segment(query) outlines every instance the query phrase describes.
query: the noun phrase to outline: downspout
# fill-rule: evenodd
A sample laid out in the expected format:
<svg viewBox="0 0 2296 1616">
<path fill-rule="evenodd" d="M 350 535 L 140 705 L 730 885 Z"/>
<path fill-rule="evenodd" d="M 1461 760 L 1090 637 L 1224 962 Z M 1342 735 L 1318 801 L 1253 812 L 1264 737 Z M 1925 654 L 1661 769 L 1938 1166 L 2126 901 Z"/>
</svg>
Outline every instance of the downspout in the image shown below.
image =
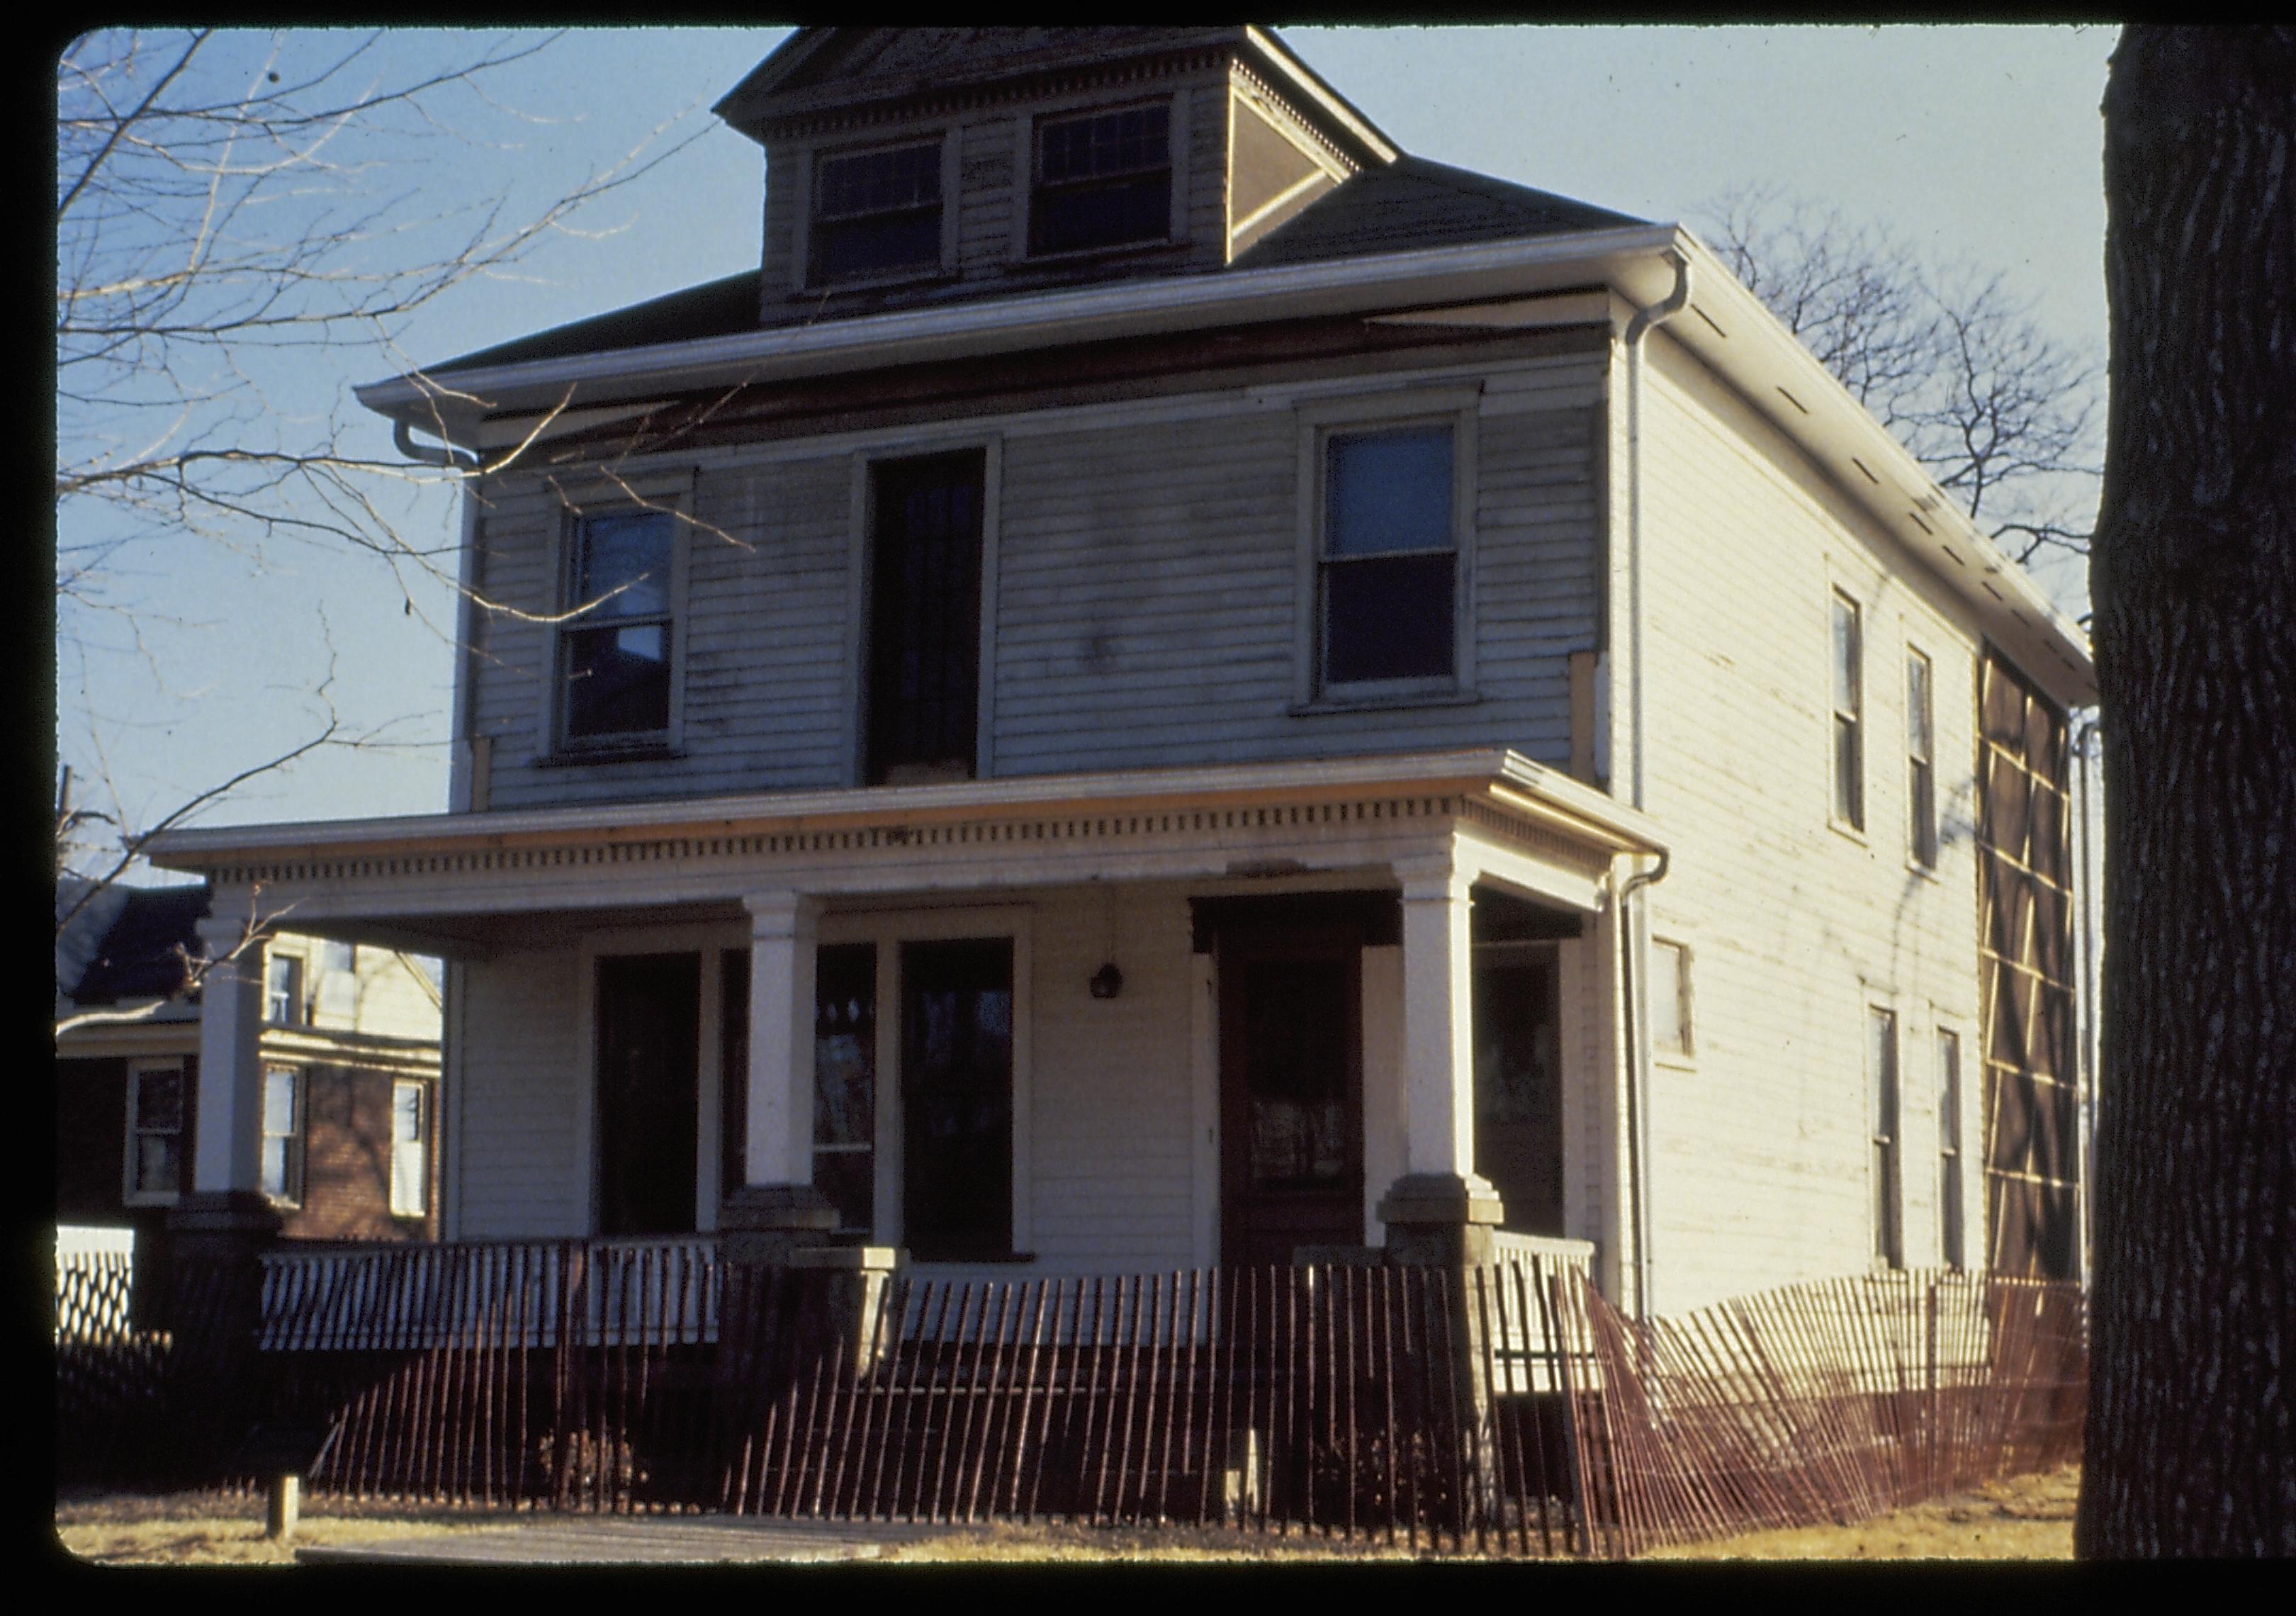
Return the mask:
<svg viewBox="0 0 2296 1616">
<path fill-rule="evenodd" d="M 1645 808 L 1645 685 L 1644 644 L 1642 438 L 1643 341 L 1652 330 L 1682 312 L 1690 304 L 1691 266 L 1683 252 L 1669 250 L 1676 277 L 1673 290 L 1661 303 L 1636 310 L 1624 334 L 1628 374 L 1628 630 L 1632 772 L 1631 805 L 1639 811 Z M 1630 898 L 1642 889 L 1665 878 L 1670 856 L 1662 850 L 1655 868 L 1630 875 L 1618 889 L 1617 921 L 1620 941 L 1620 972 L 1628 1072 L 1628 1130 L 1630 1214 L 1634 1242 L 1634 1292 L 1636 1314 L 1647 1317 L 1651 1309 L 1652 1269 L 1648 1123 L 1650 1076 L 1647 1038 L 1642 1024 L 1644 1006 L 1634 968 L 1639 943 Z"/>
<path fill-rule="evenodd" d="M 477 455 L 457 447 L 441 433 L 442 446 L 435 448 L 415 443 L 412 436 L 412 423 L 404 418 L 394 420 L 394 445 L 405 458 L 418 463 L 445 469 L 466 472 L 475 471 L 480 463 Z"/>
</svg>

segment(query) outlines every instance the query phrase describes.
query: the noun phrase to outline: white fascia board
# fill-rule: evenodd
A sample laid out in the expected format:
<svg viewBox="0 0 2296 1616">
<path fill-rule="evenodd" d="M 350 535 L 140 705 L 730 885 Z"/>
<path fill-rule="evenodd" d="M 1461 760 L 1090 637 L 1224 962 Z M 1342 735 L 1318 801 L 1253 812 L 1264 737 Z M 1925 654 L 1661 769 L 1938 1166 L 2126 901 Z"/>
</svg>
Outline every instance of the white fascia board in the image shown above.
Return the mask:
<svg viewBox="0 0 2296 1616">
<path fill-rule="evenodd" d="M 1995 642 L 2068 709 L 2093 704 L 2097 698 L 2095 669 L 2086 636 L 1961 510 L 1912 455 L 1710 250 L 1685 234 L 1693 262 L 1691 306 L 1655 333 L 1673 340 L 1731 383 L 1748 401 L 1823 466 L 1848 493 L 1975 610 Z"/>
<path fill-rule="evenodd" d="M 1609 850 L 1656 853 L 1665 849 L 1653 820 L 1583 784 L 1503 748 L 1485 748 L 1296 763 L 1103 771 L 931 785 L 842 788 L 555 808 L 170 831 L 149 842 L 146 856 L 159 867 L 206 872 L 248 860 L 289 854 L 336 856 L 451 848 L 482 849 L 562 840 L 591 843 L 647 841 L 668 834 L 790 832 L 1060 812 L 1104 813 L 1128 807 L 1182 806 L 1227 800 L 1300 801 L 1374 792 L 1456 791 L 1470 792 Z"/>
<path fill-rule="evenodd" d="M 639 397 L 1278 319 L 1292 319 L 1607 284 L 1642 302 L 1657 301 L 1672 284 L 1664 253 L 1689 240 L 1673 225 L 1634 227 L 1181 277 L 1149 279 L 854 317 L 808 326 L 774 327 L 705 339 L 444 373 L 436 380 L 416 373 L 360 386 L 355 394 L 370 410 L 428 429 L 439 420 L 452 428 L 503 408 L 588 406 Z"/>
</svg>

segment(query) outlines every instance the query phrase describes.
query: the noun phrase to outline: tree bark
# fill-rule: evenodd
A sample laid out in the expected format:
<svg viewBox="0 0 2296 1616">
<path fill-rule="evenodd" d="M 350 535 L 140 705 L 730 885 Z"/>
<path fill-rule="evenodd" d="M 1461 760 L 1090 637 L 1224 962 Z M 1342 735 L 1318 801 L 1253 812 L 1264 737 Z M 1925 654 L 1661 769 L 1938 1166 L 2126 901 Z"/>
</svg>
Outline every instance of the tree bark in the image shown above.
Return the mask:
<svg viewBox="0 0 2296 1616">
<path fill-rule="evenodd" d="M 2090 572 L 2104 745 L 2106 934 L 2090 1397 L 2075 1546 L 2083 1557 L 2296 1554 L 2296 29 L 2230 30 L 2130 28 L 2114 53 L 2104 103 L 2111 401 L 2103 505 Z"/>
</svg>

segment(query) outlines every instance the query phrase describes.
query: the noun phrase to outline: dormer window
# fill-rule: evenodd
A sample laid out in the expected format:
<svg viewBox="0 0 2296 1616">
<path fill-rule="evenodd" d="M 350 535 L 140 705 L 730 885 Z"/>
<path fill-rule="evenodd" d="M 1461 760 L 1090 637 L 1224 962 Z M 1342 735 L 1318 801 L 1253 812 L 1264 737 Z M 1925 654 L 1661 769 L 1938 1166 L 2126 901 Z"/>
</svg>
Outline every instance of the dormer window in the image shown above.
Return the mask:
<svg viewBox="0 0 2296 1616">
<path fill-rule="evenodd" d="M 823 283 L 937 269 L 942 262 L 942 142 L 937 140 L 819 158 L 816 168 L 811 230 L 812 280 Z"/>
<path fill-rule="evenodd" d="M 1039 257 L 1170 239 L 1172 179 L 1168 103 L 1042 121 L 1037 125 L 1029 219 L 1029 252 Z"/>
</svg>

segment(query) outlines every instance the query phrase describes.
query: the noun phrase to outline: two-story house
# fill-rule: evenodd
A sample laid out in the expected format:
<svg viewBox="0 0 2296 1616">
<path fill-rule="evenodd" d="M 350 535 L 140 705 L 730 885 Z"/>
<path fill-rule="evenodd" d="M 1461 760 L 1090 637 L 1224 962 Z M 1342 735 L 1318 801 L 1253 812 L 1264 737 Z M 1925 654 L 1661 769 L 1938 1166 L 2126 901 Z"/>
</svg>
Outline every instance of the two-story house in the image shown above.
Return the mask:
<svg viewBox="0 0 2296 1616">
<path fill-rule="evenodd" d="M 215 882 L 219 913 L 292 903 L 299 927 L 448 959 L 449 1238 L 758 1230 L 904 1248 L 913 1262 L 1107 1273 L 1270 1260 L 1442 1219 L 1591 1240 L 1610 1294 L 1662 1309 L 1881 1262 L 2070 1272 L 2076 1190 L 2065 716 L 2095 690 L 2083 639 L 1691 234 L 1407 156 L 1265 29 L 801 29 L 718 103 L 766 159 L 760 267 L 361 390 L 410 456 L 469 466 L 452 803 L 435 816 L 176 832 L 154 856 Z M 245 994 L 207 998 L 197 1185 L 251 1185 L 262 1105 Z"/>
<path fill-rule="evenodd" d="M 288 1238 L 373 1241 L 435 1239 L 439 1233 L 437 1125 L 441 995 L 422 964 L 392 950 L 280 931 L 250 941 L 239 927 L 213 921 L 206 888 L 98 886 L 68 875 L 58 884 L 55 962 L 55 1215 L 61 1225 L 133 1232 L 138 1287 L 149 1293 L 167 1267 L 167 1217 L 191 1187 L 200 1119 L 194 1102 L 201 1044 L 201 988 L 193 980 L 237 973 L 261 989 L 255 1052 L 261 1084 L 252 1187 L 266 1200 Z"/>
</svg>

